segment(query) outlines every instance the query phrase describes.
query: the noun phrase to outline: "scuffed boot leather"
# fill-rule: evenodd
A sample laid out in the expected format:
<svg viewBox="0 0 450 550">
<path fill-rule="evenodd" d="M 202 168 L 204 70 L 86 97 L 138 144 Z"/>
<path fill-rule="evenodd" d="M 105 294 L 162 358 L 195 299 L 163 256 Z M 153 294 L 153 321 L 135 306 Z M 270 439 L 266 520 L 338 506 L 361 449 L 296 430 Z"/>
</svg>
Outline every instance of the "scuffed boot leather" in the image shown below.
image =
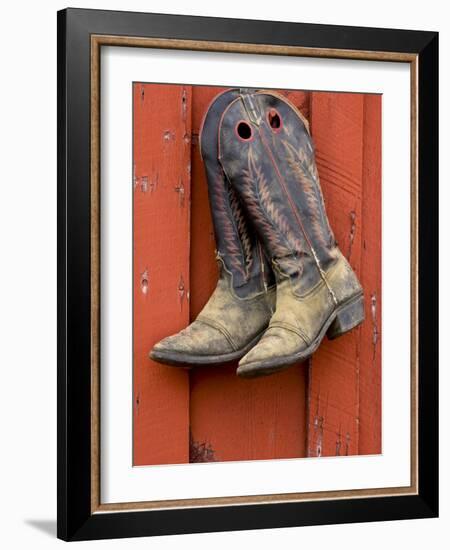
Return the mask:
<svg viewBox="0 0 450 550">
<path fill-rule="evenodd" d="M 325 334 L 331 339 L 338 337 L 364 321 L 364 302 L 360 285 L 353 271 L 344 257 L 339 253 L 339 258 L 325 273 L 326 278 L 336 297 L 337 304 L 333 299 L 326 285 L 321 281 L 308 291 L 297 293 L 298 284 L 281 274 L 277 288 L 276 310 L 263 337 L 255 347 L 241 359 L 237 372 L 240 376 L 250 377 L 270 374 L 306 359 L 318 348 Z"/>
<path fill-rule="evenodd" d="M 254 295 L 244 298 L 237 296 L 233 289 L 232 282 L 232 275 L 222 266 L 217 286 L 209 300 L 194 322 L 174 336 L 170 336 L 155 345 L 151 353 L 151 359 L 171 365 L 202 365 L 227 363 L 239 359 L 257 343 L 267 326 L 275 306 L 275 287 Z"/>
<path fill-rule="evenodd" d="M 154 346 L 149 355 L 153 360 L 170 365 L 187 367 L 195 365 L 221 364 L 239 359 L 254 346 L 267 327 L 274 309 L 275 297 L 274 274 L 255 231 L 248 223 L 238 195 L 226 178 L 218 161 L 218 130 L 220 117 L 228 104 L 239 96 L 239 90 L 233 89 L 217 95 L 206 112 L 200 134 L 200 148 L 206 171 L 210 204 L 215 235 L 220 274 L 217 286 L 211 297 L 195 321 L 178 333 L 163 339 Z"/>
<path fill-rule="evenodd" d="M 270 374 L 307 358 L 317 349 L 326 333 L 331 339 L 339 336 L 364 321 L 363 291 L 356 276 L 337 246 L 327 218 L 314 157 L 314 153 L 307 123 L 297 109 L 281 96 L 273 92 L 244 90 L 229 105 L 224 112 L 219 129 L 219 159 L 227 177 L 238 193 L 273 265 L 277 281 L 276 310 L 264 335 L 256 346 L 240 360 L 237 374 L 246 377 Z"/>
</svg>

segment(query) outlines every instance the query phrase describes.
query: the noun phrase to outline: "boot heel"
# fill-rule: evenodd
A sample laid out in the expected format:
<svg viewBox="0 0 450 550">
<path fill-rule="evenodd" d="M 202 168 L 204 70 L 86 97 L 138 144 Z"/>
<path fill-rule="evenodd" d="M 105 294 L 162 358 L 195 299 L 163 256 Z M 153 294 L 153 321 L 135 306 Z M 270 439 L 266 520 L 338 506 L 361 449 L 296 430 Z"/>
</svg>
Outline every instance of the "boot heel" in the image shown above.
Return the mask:
<svg viewBox="0 0 450 550">
<path fill-rule="evenodd" d="M 362 322 L 365 318 L 364 311 L 364 299 L 362 295 L 361 297 L 346 306 L 337 313 L 336 317 L 330 326 L 327 332 L 327 337 L 331 340 L 336 338 L 351 330 Z"/>
</svg>

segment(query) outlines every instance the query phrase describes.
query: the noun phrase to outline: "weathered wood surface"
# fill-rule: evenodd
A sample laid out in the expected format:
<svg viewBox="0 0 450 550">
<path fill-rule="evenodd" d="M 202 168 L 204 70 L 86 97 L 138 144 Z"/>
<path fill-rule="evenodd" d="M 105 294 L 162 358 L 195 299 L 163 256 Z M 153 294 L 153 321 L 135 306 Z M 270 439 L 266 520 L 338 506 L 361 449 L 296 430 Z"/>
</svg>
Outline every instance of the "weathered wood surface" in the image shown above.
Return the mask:
<svg viewBox="0 0 450 550">
<path fill-rule="evenodd" d="M 306 436 L 305 414 L 306 408 L 306 372 L 302 364 L 272 377 L 253 380 L 239 379 L 235 373 L 237 364 L 221 368 L 196 368 L 191 373 L 190 425 L 191 429 L 191 460 L 237 460 L 287 458 L 304 456 Z M 198 147 L 193 146 L 193 212 L 191 224 L 191 319 L 195 318 L 214 288 L 217 280 L 217 271 L 213 252 L 214 242 L 203 166 L 199 156 Z M 210 101 L 221 89 L 207 87 L 193 89 L 193 133 L 198 134 L 201 119 Z M 301 92 L 288 92 L 289 99 L 303 110 L 308 117 L 309 107 L 309 94 Z"/>
<path fill-rule="evenodd" d="M 135 464 L 238 460 L 381 453 L 381 96 L 312 92 L 282 91 L 310 122 L 328 215 L 341 249 L 359 276 L 365 290 L 366 320 L 362 327 L 332 342 L 325 340 L 312 360 L 267 378 L 243 381 L 235 376 L 235 365 L 222 368 L 196 368 L 189 373 L 151 363 L 146 355 L 153 342 L 184 327 L 196 317 L 215 287 L 218 274 L 213 252 L 215 248 L 204 169 L 199 155 L 198 134 L 202 118 L 211 100 L 223 88 L 141 85 L 136 83 L 134 93 L 135 115 L 135 396 Z M 148 287 L 145 292 L 141 286 L 147 272 Z M 148 179 L 146 192 L 142 188 L 145 175 Z"/>
<path fill-rule="evenodd" d="M 364 97 L 358 94 L 313 93 L 311 103 L 311 130 L 316 150 L 316 159 L 329 220 L 339 246 L 358 276 L 360 275 L 361 247 L 361 218 L 363 111 Z M 358 435 L 359 393 L 358 388 L 360 345 L 359 328 L 333 341 L 324 340 L 319 349 L 309 361 L 308 416 L 308 456 L 327 456 L 353 454 L 358 454 Z"/>
<path fill-rule="evenodd" d="M 374 358 L 372 310 L 371 305 L 372 295 L 379 296 L 381 292 L 381 200 L 380 157 L 381 149 L 380 104 L 377 96 L 366 96 L 362 94 L 313 93 L 311 99 L 311 129 L 316 149 L 316 158 L 329 219 L 340 247 L 360 279 L 365 292 L 366 320 L 360 327 L 332 342 L 324 340 L 316 354 L 309 360 L 308 417 L 308 456 L 354 455 L 380 452 L 380 358 L 379 352 Z M 377 314 L 380 320 L 380 307 Z"/>
<path fill-rule="evenodd" d="M 183 328 L 189 321 L 189 309 L 190 175 L 191 87 L 164 86 L 136 83 L 134 87 L 134 225 L 133 229 L 134 263 L 133 283 L 134 287 L 134 394 L 133 398 L 134 438 L 134 454 L 133 461 L 134 465 L 189 462 L 189 379 L 187 371 L 169 368 L 149 360 L 148 353 L 153 344 L 162 338 Z"/>
<path fill-rule="evenodd" d="M 381 276 L 382 272 L 381 253 L 381 113 L 382 95 L 365 95 L 364 100 L 363 172 L 362 234 L 361 282 L 365 292 L 366 321 L 362 326 L 360 335 L 361 339 L 359 390 L 360 394 L 359 434 L 359 454 L 376 454 L 382 452 L 381 439 L 381 329 L 382 315 Z"/>
</svg>

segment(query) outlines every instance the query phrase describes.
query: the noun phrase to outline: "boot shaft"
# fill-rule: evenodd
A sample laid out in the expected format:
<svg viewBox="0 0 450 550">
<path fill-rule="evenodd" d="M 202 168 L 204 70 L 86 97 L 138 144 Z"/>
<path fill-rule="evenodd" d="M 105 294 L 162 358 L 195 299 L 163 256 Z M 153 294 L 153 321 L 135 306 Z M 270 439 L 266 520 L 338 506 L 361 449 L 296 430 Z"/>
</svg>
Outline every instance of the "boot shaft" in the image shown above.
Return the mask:
<svg viewBox="0 0 450 550">
<path fill-rule="evenodd" d="M 209 199 L 216 243 L 217 255 L 221 261 L 221 265 L 231 276 L 231 283 L 234 291 L 237 295 L 245 298 L 263 291 L 273 285 L 274 281 L 272 269 L 259 240 L 256 231 L 248 222 L 238 194 L 227 179 L 218 160 L 218 129 L 221 116 L 230 103 L 239 97 L 239 89 L 230 89 L 215 97 L 208 108 L 202 123 L 199 137 L 201 154 L 204 164 L 207 178 Z"/>
<path fill-rule="evenodd" d="M 292 104 L 276 93 L 264 91 L 243 91 L 229 103 L 222 116 L 219 131 L 219 159 L 226 175 L 238 192 L 280 276 L 296 277 L 304 289 L 310 288 L 322 278 L 324 273 L 336 260 L 336 243 L 327 218 L 307 122 Z"/>
</svg>

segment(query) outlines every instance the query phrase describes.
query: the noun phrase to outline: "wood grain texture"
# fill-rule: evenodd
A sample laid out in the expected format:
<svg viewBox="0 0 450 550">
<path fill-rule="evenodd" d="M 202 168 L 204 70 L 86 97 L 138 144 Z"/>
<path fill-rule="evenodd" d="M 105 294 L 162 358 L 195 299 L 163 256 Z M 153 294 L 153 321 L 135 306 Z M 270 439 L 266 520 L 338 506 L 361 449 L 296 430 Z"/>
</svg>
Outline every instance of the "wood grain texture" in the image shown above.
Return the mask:
<svg viewBox="0 0 450 550">
<path fill-rule="evenodd" d="M 215 461 L 286 458 L 305 456 L 306 426 L 305 422 L 306 406 L 306 368 L 302 365 L 296 366 L 280 374 L 258 380 L 244 380 L 236 377 L 237 364 L 224 368 L 195 368 L 190 373 L 191 396 L 190 403 L 191 461 Z M 191 233 L 191 320 L 195 317 L 209 297 L 217 282 L 217 271 L 213 254 L 214 240 L 207 198 L 206 181 L 197 146 L 193 145 L 193 195 Z M 197 136 L 203 114 L 212 98 L 224 88 L 194 87 L 193 92 L 193 135 Z M 309 112 L 309 93 L 295 91 L 282 91 L 308 118 Z"/>
<path fill-rule="evenodd" d="M 382 308 L 381 253 L 381 206 L 382 202 L 381 177 L 381 112 L 382 95 L 364 95 L 363 177 L 363 189 L 362 212 L 363 216 L 362 233 L 361 282 L 365 291 L 365 307 L 367 320 L 362 327 L 360 335 L 361 340 L 359 390 L 360 395 L 359 430 L 359 454 L 377 454 L 382 452 L 381 442 L 381 345 Z"/>
<path fill-rule="evenodd" d="M 189 420 L 189 380 L 186 371 L 167 367 L 151 361 L 147 353 L 157 341 L 184 328 L 189 322 L 189 258 L 191 89 L 183 86 L 169 86 L 135 83 L 133 91 L 134 119 L 134 226 L 133 230 L 134 248 L 134 397 L 133 401 L 134 435 L 134 465 L 177 463 L 188 462 Z"/>
<path fill-rule="evenodd" d="M 164 38 L 153 38 L 110 35 L 98 35 L 92 34 L 91 39 L 92 50 L 102 45 L 110 45 L 155 48 L 163 48 L 200 51 L 233 52 L 238 53 L 279 55 L 309 57 L 319 57 L 345 59 L 356 59 L 386 61 L 409 62 L 413 63 L 417 60 L 418 54 L 414 53 L 382 51 L 322 48 L 268 44 L 257 44 L 233 42 L 228 42 Z"/>
<path fill-rule="evenodd" d="M 311 130 L 315 145 L 317 163 L 328 216 L 340 248 L 359 277 L 361 270 L 362 193 L 364 106 L 363 94 L 326 93 L 314 92 L 311 96 Z M 310 360 L 308 398 L 308 456 L 358 455 L 359 443 L 359 376 L 361 347 L 360 332 L 358 328 L 334 341 L 324 340 L 319 349 Z"/>
<path fill-rule="evenodd" d="M 236 365 L 219 368 L 196 368 L 191 374 L 191 396 L 190 415 L 192 436 L 191 441 L 191 457 L 199 461 L 218 461 L 305 457 L 305 427 L 306 379 L 304 367 L 300 365 L 272 376 L 259 379 L 247 380 L 238 378 L 235 373 Z"/>
<path fill-rule="evenodd" d="M 236 366 L 194 368 L 189 373 L 150 362 L 147 355 L 152 344 L 163 337 L 176 332 L 195 318 L 212 293 L 217 280 L 217 268 L 214 257 L 215 246 L 204 167 L 199 154 L 198 133 L 203 116 L 211 100 L 225 88 L 171 86 L 134 84 L 135 125 L 134 230 L 134 331 L 134 434 L 135 464 L 245 460 L 378 453 L 381 446 L 381 99 L 377 96 L 280 90 L 310 122 L 327 213 L 341 249 L 359 276 L 365 290 L 366 320 L 361 327 L 332 342 L 324 341 L 316 354 L 306 363 L 266 378 L 250 380 L 239 379 L 235 374 Z"/>
</svg>

